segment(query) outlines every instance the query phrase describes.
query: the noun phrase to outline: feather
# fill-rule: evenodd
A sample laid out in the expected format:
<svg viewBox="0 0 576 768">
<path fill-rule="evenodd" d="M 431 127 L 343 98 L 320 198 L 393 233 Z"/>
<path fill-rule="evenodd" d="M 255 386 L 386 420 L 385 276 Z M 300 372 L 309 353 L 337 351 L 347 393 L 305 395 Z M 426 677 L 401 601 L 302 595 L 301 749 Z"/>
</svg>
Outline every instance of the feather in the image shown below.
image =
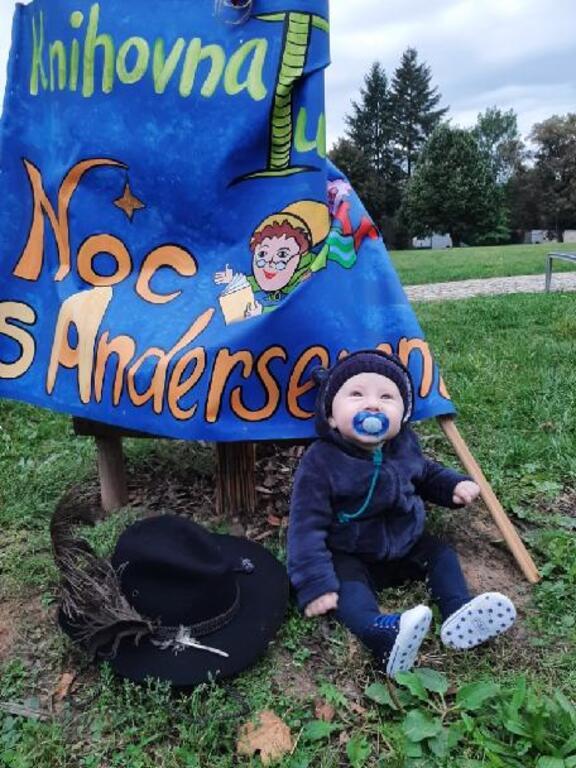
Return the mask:
<svg viewBox="0 0 576 768">
<path fill-rule="evenodd" d="M 98 516 L 92 505 L 73 503 L 63 500 L 57 507 L 53 515 L 50 528 L 54 558 L 61 575 L 61 608 L 73 630 L 75 640 L 86 647 L 90 653 L 95 654 L 111 647 L 110 656 L 115 655 L 121 639 L 129 637 L 137 644 L 142 637 L 152 634 L 156 629 L 155 623 L 139 614 L 129 603 L 121 590 L 120 577 L 108 560 L 97 556 L 86 540 L 76 535 L 74 529 L 79 524 L 93 524 Z"/>
</svg>

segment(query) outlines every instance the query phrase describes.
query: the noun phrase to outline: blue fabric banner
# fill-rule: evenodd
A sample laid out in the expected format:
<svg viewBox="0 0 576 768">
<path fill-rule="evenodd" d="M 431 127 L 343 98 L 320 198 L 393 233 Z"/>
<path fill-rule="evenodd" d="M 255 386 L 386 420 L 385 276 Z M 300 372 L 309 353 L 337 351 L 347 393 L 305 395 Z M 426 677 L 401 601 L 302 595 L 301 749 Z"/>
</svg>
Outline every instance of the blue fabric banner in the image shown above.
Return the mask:
<svg viewBox="0 0 576 768">
<path fill-rule="evenodd" d="M 225 441 L 308 437 L 313 434 L 313 369 L 355 349 L 378 346 L 395 351 L 409 365 L 417 390 L 416 420 L 454 411 L 436 366 L 375 227 L 345 178 L 326 161 L 323 71 L 329 61 L 328 0 L 255 0 L 250 16 L 223 0 L 216 9 L 213 0 L 163 0 L 162 4 L 119 0 L 37 0 L 16 10 L 0 138 L 0 395 L 108 423 L 173 437 Z"/>
</svg>

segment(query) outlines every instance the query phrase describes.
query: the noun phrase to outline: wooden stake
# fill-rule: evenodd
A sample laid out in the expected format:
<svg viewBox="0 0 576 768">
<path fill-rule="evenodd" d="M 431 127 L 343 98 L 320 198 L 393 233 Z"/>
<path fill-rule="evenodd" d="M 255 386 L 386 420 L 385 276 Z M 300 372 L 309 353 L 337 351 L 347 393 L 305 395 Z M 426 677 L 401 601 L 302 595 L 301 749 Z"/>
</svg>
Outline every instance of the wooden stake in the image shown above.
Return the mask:
<svg viewBox="0 0 576 768">
<path fill-rule="evenodd" d="M 461 462 L 468 473 L 480 487 L 482 497 L 514 558 L 528 581 L 533 584 L 537 583 L 540 579 L 538 571 L 530 555 L 515 528 L 500 503 L 478 464 L 458 430 L 452 416 L 439 416 L 438 422 Z"/>
<path fill-rule="evenodd" d="M 256 506 L 255 473 L 255 443 L 238 442 L 236 443 L 217 443 L 217 457 L 218 461 L 217 474 L 216 504 L 218 512 L 229 517 L 238 517 L 245 520 L 255 513 Z"/>
<path fill-rule="evenodd" d="M 102 505 L 104 510 L 108 514 L 128 504 L 128 492 L 121 437 L 112 436 L 96 436 L 97 453 Z"/>
</svg>

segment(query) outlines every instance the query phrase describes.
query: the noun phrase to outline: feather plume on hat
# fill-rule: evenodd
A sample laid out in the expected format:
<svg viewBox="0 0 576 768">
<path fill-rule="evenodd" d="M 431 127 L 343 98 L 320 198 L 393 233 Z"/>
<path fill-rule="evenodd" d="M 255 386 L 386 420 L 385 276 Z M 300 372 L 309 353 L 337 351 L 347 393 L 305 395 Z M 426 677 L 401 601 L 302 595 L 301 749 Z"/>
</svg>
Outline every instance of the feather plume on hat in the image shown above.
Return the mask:
<svg viewBox="0 0 576 768">
<path fill-rule="evenodd" d="M 60 591 L 61 595 L 61 609 L 70 622 L 78 628 L 77 639 L 93 656 L 101 649 L 111 647 L 110 655 L 114 656 L 121 640 L 126 637 L 133 637 L 136 644 L 143 636 L 153 633 L 156 628 L 154 622 L 140 615 L 128 602 L 120 589 L 119 574 L 108 560 L 98 557 L 86 540 L 75 535 L 75 527 L 82 524 L 94 525 L 97 515 L 92 505 L 74 504 L 64 499 L 57 507 L 52 517 L 50 529 L 54 558 L 61 575 Z"/>
</svg>

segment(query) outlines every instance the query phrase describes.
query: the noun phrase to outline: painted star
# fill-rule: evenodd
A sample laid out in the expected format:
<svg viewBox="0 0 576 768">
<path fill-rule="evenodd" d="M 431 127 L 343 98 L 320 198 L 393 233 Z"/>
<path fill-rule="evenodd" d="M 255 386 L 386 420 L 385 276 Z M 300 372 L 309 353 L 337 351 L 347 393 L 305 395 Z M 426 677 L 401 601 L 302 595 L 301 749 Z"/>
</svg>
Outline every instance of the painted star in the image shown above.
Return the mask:
<svg viewBox="0 0 576 768">
<path fill-rule="evenodd" d="M 123 194 L 121 197 L 114 201 L 114 205 L 123 210 L 129 219 L 132 220 L 135 211 L 146 207 L 144 203 L 132 194 L 129 183 L 126 182 Z"/>
</svg>

